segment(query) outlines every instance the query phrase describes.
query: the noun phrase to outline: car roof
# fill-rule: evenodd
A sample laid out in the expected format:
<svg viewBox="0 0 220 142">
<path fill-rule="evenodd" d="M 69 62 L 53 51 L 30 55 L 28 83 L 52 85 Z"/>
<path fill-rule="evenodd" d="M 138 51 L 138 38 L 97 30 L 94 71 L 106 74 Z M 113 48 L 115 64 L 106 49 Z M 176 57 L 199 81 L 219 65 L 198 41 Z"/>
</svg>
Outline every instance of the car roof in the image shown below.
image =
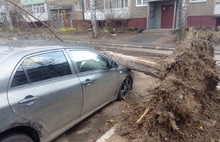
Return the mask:
<svg viewBox="0 0 220 142">
<path fill-rule="evenodd" d="M 10 54 L 16 53 L 20 52 L 25 51 L 25 54 L 41 51 L 47 50 L 60 49 L 69 48 L 74 49 L 84 49 L 82 48 L 90 49 L 86 47 L 79 46 L 75 44 L 68 43 L 55 41 L 41 40 L 0 40 L 0 59 Z"/>
</svg>

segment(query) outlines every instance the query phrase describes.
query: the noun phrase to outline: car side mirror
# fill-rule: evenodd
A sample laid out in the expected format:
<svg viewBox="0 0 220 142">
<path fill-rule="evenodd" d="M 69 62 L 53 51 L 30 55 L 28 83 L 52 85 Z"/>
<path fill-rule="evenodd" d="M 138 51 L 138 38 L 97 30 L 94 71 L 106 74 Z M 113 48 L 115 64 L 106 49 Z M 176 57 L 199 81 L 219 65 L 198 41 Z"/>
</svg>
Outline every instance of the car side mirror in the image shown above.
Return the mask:
<svg viewBox="0 0 220 142">
<path fill-rule="evenodd" d="M 111 61 L 111 68 L 118 68 L 119 65 L 117 65 L 119 64 L 113 61 Z"/>
</svg>

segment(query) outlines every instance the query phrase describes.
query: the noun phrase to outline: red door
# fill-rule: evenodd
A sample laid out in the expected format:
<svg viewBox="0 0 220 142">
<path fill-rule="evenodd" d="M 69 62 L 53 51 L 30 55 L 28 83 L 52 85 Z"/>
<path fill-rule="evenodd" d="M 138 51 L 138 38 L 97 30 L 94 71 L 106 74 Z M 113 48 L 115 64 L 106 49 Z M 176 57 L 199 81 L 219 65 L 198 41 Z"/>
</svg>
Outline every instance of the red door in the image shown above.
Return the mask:
<svg viewBox="0 0 220 142">
<path fill-rule="evenodd" d="M 174 5 L 162 5 L 161 20 L 161 28 L 172 28 L 173 22 L 174 9 Z"/>
</svg>

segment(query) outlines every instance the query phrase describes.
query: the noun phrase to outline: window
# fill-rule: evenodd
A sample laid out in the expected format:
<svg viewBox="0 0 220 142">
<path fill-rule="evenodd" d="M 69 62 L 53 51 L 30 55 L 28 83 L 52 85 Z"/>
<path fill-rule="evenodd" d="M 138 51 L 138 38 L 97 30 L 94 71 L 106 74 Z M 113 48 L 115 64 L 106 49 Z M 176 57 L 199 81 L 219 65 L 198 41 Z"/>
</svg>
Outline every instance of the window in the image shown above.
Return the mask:
<svg viewBox="0 0 220 142">
<path fill-rule="evenodd" d="M 22 66 L 19 66 L 14 76 L 11 84 L 11 88 L 27 84 L 29 83 L 26 75 Z"/>
<path fill-rule="evenodd" d="M 106 0 L 105 3 L 105 7 L 108 8 L 123 8 L 128 7 L 128 0 Z"/>
<path fill-rule="evenodd" d="M 82 2 L 75 2 L 74 7 L 75 11 L 82 11 Z"/>
<path fill-rule="evenodd" d="M 148 0 L 136 0 L 136 6 L 147 6 L 148 4 Z"/>
<path fill-rule="evenodd" d="M 22 64 L 22 65 L 27 72 L 29 78 L 31 83 L 48 79 L 59 77 L 72 74 L 68 63 L 63 53 L 64 52 L 54 52 L 52 53 L 43 54 L 27 58 Z"/>
<path fill-rule="evenodd" d="M 190 0 L 191 3 L 196 2 L 206 2 L 208 0 Z"/>
<path fill-rule="evenodd" d="M 39 4 L 27 5 L 26 4 L 26 8 L 28 12 L 33 13 L 45 13 L 45 8 L 43 3 Z"/>
<path fill-rule="evenodd" d="M 80 72 L 83 72 L 95 70 L 100 70 L 101 68 L 101 70 L 105 69 L 110 68 L 110 65 L 107 59 L 103 57 L 98 55 L 95 53 L 88 51 L 71 51 L 71 56 L 73 60 L 76 64 Z"/>
</svg>

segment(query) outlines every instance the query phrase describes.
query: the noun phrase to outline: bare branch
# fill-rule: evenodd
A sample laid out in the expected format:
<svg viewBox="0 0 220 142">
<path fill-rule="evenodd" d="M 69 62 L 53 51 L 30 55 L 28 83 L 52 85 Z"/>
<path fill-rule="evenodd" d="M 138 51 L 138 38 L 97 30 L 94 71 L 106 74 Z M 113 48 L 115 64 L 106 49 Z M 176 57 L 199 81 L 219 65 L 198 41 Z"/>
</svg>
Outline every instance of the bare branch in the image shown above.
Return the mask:
<svg viewBox="0 0 220 142">
<path fill-rule="evenodd" d="M 63 42 L 63 41 L 50 27 L 46 24 L 37 18 L 29 12 L 14 2 L 10 0 L 5 0 L 8 2 L 12 4 L 26 13 L 36 20 L 41 22 L 41 24 L 42 24 L 47 28 L 48 28 L 51 33 L 58 39 Z"/>
</svg>

